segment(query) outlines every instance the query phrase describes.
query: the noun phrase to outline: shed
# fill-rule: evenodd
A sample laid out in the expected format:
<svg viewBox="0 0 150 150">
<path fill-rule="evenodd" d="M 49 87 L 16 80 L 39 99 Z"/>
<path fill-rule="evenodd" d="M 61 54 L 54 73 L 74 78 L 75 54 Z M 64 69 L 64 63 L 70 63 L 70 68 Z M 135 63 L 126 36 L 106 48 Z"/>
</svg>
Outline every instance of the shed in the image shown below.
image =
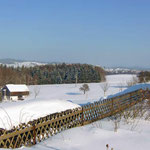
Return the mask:
<svg viewBox="0 0 150 150">
<path fill-rule="evenodd" d="M 2 89 L 2 99 L 5 100 L 23 100 L 25 98 L 29 95 L 29 91 L 28 87 L 24 84 L 9 84 L 5 85 Z"/>
</svg>

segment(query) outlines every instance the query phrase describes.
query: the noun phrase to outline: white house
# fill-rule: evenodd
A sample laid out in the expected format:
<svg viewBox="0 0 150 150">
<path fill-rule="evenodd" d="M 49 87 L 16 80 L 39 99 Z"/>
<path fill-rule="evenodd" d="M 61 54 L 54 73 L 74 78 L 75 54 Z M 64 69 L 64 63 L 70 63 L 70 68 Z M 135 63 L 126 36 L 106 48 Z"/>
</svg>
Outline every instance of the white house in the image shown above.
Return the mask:
<svg viewBox="0 0 150 150">
<path fill-rule="evenodd" d="M 2 88 L 2 99 L 5 100 L 22 100 L 28 96 L 29 94 L 29 90 L 27 86 L 22 84 L 7 84 L 6 86 Z"/>
</svg>

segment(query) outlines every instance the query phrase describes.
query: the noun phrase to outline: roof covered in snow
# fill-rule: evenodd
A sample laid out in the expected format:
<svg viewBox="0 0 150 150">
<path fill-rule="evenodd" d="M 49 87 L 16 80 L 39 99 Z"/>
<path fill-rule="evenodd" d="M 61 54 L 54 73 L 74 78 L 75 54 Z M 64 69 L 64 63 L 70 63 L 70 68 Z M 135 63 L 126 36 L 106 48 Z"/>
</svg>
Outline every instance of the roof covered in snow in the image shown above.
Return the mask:
<svg viewBox="0 0 150 150">
<path fill-rule="evenodd" d="M 28 87 L 24 84 L 7 84 L 6 86 L 9 90 L 11 92 L 24 92 L 28 91 L 29 93 L 29 91 Z"/>
</svg>

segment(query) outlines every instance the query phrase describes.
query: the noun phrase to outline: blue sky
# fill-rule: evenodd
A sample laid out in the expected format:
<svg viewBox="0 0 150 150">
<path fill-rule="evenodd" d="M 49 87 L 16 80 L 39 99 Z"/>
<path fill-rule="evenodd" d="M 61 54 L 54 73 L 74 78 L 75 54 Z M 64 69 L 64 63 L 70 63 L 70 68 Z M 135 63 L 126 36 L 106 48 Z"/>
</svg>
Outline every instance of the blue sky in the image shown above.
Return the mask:
<svg viewBox="0 0 150 150">
<path fill-rule="evenodd" d="M 149 67 L 150 63 L 149 59 L 150 55 L 150 0 L 0 0 L 0 58 L 11 58 L 29 60 L 34 60 L 54 62 L 54 61 L 59 62 L 86 63 L 105 66 L 132 66 Z"/>
</svg>

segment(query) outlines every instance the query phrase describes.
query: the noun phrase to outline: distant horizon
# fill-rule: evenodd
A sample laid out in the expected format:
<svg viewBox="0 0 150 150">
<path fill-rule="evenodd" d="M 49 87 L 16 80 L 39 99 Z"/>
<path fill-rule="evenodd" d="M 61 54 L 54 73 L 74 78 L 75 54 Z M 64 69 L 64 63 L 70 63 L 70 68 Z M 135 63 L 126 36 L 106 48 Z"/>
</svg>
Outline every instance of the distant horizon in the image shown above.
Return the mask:
<svg viewBox="0 0 150 150">
<path fill-rule="evenodd" d="M 49 64 L 54 63 L 58 64 L 56 63 L 60 64 L 58 63 L 62 64 L 60 63 L 73 64 L 78 63 L 83 64 L 87 64 L 96 66 L 100 66 L 104 68 L 117 68 L 132 69 L 150 69 L 150 67 L 135 66 L 118 66 L 120 65 L 114 66 L 116 65 L 112 66 L 104 66 L 100 64 L 92 64 L 88 63 L 74 62 L 65 62 L 51 61 L 45 61 L 31 60 L 24 60 L 26 59 L 22 60 L 24 59 L 9 58 L 0 58 L 0 61 L 5 60 L 10 60 L 20 62 L 18 61 L 23 62 L 31 62 L 46 63 L 51 63 Z"/>
<path fill-rule="evenodd" d="M 149 59 L 150 53 L 150 21 L 149 17 L 150 11 L 150 1 L 144 0 L 140 1 L 140 0 L 133 1 L 129 0 L 124 1 L 116 0 L 112 1 L 100 0 L 102 1 L 96 0 L 93 1 L 89 0 L 78 0 L 74 1 L 66 0 L 63 1 L 59 0 L 56 1 L 44 0 L 45 1 L 37 0 L 28 1 L 24 0 L 1 0 L 0 5 L 0 58 L 11 58 L 25 60 L 32 60 L 48 62 L 84 63 L 105 66 L 123 66 L 130 67 L 137 66 L 146 68 L 150 68 L 150 63 Z"/>
</svg>

